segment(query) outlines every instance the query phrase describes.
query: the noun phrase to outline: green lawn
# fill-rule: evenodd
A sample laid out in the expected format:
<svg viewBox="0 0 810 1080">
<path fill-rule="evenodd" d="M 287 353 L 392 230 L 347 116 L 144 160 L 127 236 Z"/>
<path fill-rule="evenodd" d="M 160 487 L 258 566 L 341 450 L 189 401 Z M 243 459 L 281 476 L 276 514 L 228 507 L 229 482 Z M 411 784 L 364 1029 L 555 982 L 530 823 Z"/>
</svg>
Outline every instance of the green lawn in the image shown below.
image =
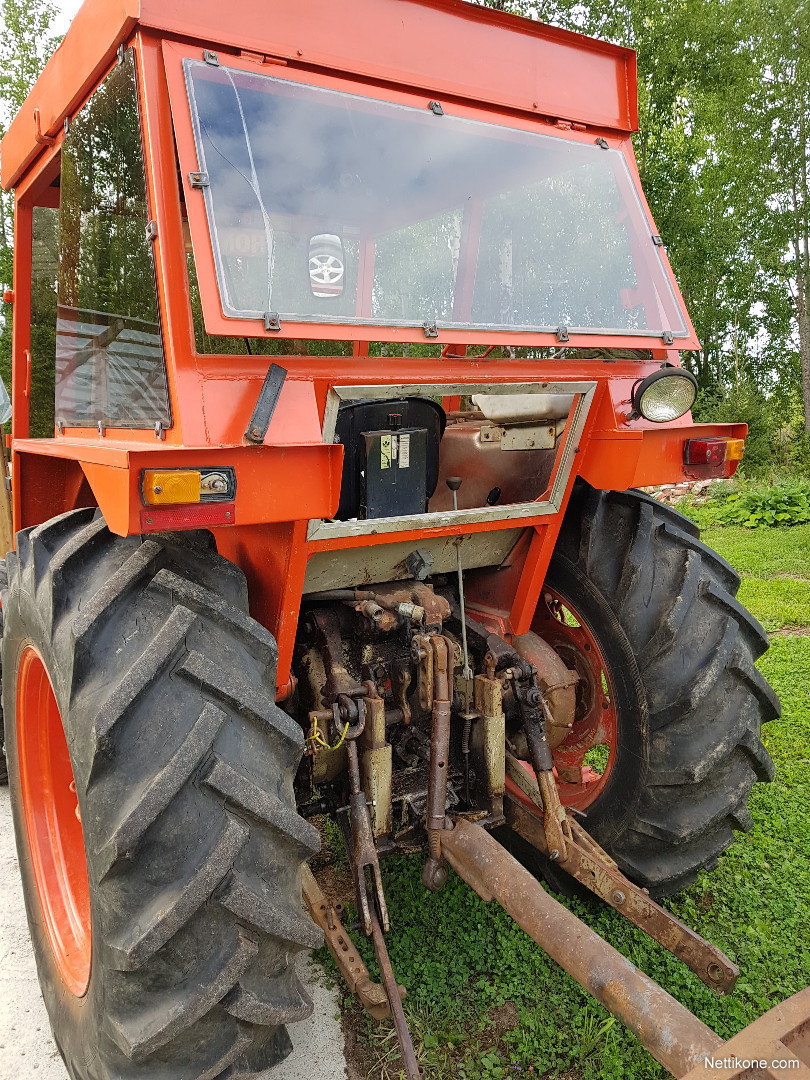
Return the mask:
<svg viewBox="0 0 810 1080">
<path fill-rule="evenodd" d="M 701 539 L 729 561 L 740 574 L 771 578 L 781 575 L 795 576 L 810 580 L 810 523 L 788 527 L 749 529 L 741 526 L 713 527 L 702 530 Z"/>
<path fill-rule="evenodd" d="M 769 633 L 788 627 L 810 627 L 810 524 L 792 527 L 748 529 L 740 526 L 707 528 L 702 533 L 702 539 L 732 564 L 742 577 L 738 598 L 755 616 Z"/>
<path fill-rule="evenodd" d="M 496 904 L 485 904 L 454 874 L 440 894 L 430 894 L 420 885 L 421 858 L 403 857 L 384 862 L 383 872 L 393 927 L 388 943 L 397 979 L 408 987 L 406 1006 L 427 1080 L 556 1075 L 583 1078 L 656 1078 L 668 1075 L 627 1031 L 547 957 Z M 773 785 L 756 785 L 750 803 L 755 826 L 721 859 L 720 868 L 668 903 L 672 911 L 734 958 L 742 973 L 734 994 L 720 1000 L 669 954 L 599 901 L 567 902 L 584 920 L 726 1039 L 774 1005 L 810 983 L 810 695 L 810 636 L 781 632 L 759 665 L 782 698 L 783 716 L 769 725 L 763 737 L 778 769 Z M 740 596 L 769 630 L 810 624 L 810 525 L 783 529 L 711 529 L 703 537 L 744 574 Z M 347 993 L 346 1004 L 372 1077 L 397 1076 L 386 1064 L 396 1053 L 389 1023 L 374 1024 L 354 1006 Z M 374 975 L 376 970 L 368 943 L 354 935 Z"/>
</svg>

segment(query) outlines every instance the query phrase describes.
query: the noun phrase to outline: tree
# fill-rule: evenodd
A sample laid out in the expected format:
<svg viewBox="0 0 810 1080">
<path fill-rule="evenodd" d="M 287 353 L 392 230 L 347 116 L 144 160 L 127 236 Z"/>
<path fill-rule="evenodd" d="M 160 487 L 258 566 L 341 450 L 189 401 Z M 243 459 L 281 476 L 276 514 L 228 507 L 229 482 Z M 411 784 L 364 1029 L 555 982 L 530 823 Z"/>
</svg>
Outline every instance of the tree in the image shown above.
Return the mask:
<svg viewBox="0 0 810 1080">
<path fill-rule="evenodd" d="M 21 107 L 30 89 L 59 40 L 50 31 L 58 9 L 48 0 L 0 0 L 0 15 L 2 22 L 0 29 L 0 138 L 4 134 L 11 120 Z M 13 196 L 3 192 L 0 196 L 0 289 L 11 287 L 13 280 L 12 254 L 13 250 Z M 2 331 L 0 335 L 0 372 L 6 384 L 10 385 L 11 353 L 11 308 L 3 303 L 2 312 Z"/>
<path fill-rule="evenodd" d="M 700 353 L 686 358 L 712 401 L 733 387 L 751 383 L 759 393 L 791 403 L 803 399 L 804 427 L 810 432 L 810 192 L 808 184 L 810 141 L 810 5 L 805 0 L 594 0 L 537 0 L 532 9 L 538 19 L 630 46 L 638 52 L 640 129 L 634 143 L 645 190 L 703 346 Z M 502 0 L 491 5 L 525 15 L 527 4 Z"/>
</svg>

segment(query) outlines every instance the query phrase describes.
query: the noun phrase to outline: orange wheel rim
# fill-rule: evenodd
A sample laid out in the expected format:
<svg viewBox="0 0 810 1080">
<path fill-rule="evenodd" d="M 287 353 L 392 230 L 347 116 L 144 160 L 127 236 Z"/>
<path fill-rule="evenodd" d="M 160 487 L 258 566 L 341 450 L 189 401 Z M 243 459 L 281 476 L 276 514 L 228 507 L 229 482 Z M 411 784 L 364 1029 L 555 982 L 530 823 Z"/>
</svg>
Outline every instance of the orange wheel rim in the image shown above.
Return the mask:
<svg viewBox="0 0 810 1080">
<path fill-rule="evenodd" d="M 32 867 L 45 930 L 63 981 L 74 995 L 80 996 L 88 989 L 91 961 L 91 928 L 89 886 L 84 841 L 73 772 L 59 709 L 47 671 L 37 651 L 30 645 L 23 650 L 18 672 L 16 721 L 21 794 Z"/>
<path fill-rule="evenodd" d="M 569 668 L 576 670 L 579 676 L 576 717 L 571 733 L 553 751 L 558 791 L 562 805 L 583 811 L 603 793 L 615 763 L 618 738 L 618 720 L 614 690 L 607 666 L 596 638 L 578 612 L 557 591 L 544 587 L 531 628 L 557 651 Z M 507 788 L 512 796 L 530 806 L 529 800 L 512 781 L 507 779 Z M 595 750 L 602 759 L 597 768 L 589 762 Z M 524 763 L 528 771 L 533 773 L 530 766 Z"/>
</svg>

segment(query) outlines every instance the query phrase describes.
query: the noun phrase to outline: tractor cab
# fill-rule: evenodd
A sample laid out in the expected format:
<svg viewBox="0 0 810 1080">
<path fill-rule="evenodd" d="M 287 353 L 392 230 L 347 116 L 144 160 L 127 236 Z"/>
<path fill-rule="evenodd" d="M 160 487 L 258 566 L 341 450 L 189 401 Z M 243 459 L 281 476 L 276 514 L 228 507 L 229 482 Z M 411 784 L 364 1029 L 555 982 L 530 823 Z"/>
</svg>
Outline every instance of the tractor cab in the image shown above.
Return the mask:
<svg viewBox="0 0 810 1080">
<path fill-rule="evenodd" d="M 3 598 L 2 672 L 5 743 L 23 885 L 43 992 L 60 1051 L 74 1080 L 257 1080 L 291 1051 L 286 1027 L 312 1011 L 292 958 L 325 940 L 352 990 L 374 1017 L 392 1016 L 409 1080 L 420 1076 L 386 942 L 391 925 L 380 862 L 389 853 L 424 851 L 422 885 L 440 894 L 451 867 L 486 899 L 496 898 L 521 926 L 633 1031 L 676 1077 L 699 1070 L 722 1041 L 546 893 L 538 879 L 578 881 L 670 950 L 716 993 L 732 992 L 737 966 L 656 903 L 714 864 L 746 820 L 749 789 L 773 771 L 759 734 L 779 704 L 753 665 L 768 639 L 734 597 L 740 580 L 702 543 L 693 524 L 638 489 L 661 482 L 733 475 L 742 457 L 746 425 L 693 423 L 696 381 L 680 360 L 700 346 L 641 187 L 631 140 L 637 125 L 635 56 L 631 51 L 459 0 L 85 1 L 0 145 L 3 187 L 15 190 L 11 478 L 15 535 Z M 306 862 L 319 849 L 324 816 L 338 824 L 348 851 L 360 928 L 373 942 L 383 982 L 376 985 Z M 776 1018 L 787 1041 L 808 1011 L 801 994 Z"/>
</svg>

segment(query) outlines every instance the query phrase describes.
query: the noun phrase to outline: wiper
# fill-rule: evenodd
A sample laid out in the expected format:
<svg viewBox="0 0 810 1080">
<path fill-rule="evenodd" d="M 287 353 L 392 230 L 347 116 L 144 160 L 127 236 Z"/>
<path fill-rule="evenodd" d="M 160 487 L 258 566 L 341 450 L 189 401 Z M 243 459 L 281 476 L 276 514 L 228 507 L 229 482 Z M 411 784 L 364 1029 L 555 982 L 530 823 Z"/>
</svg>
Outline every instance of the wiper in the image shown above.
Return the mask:
<svg viewBox="0 0 810 1080">
<path fill-rule="evenodd" d="M 216 143 L 204 124 L 205 133 L 212 147 L 230 167 L 234 169 L 245 181 L 251 189 L 257 201 L 262 217 L 264 229 L 267 254 L 267 300 L 264 314 L 270 313 L 275 252 L 273 228 L 263 200 L 249 132 L 239 92 L 229 70 L 223 66 L 222 71 L 226 76 L 233 90 L 239 111 L 250 168 L 250 176 L 246 175 L 240 167 L 228 157 Z"/>
</svg>

